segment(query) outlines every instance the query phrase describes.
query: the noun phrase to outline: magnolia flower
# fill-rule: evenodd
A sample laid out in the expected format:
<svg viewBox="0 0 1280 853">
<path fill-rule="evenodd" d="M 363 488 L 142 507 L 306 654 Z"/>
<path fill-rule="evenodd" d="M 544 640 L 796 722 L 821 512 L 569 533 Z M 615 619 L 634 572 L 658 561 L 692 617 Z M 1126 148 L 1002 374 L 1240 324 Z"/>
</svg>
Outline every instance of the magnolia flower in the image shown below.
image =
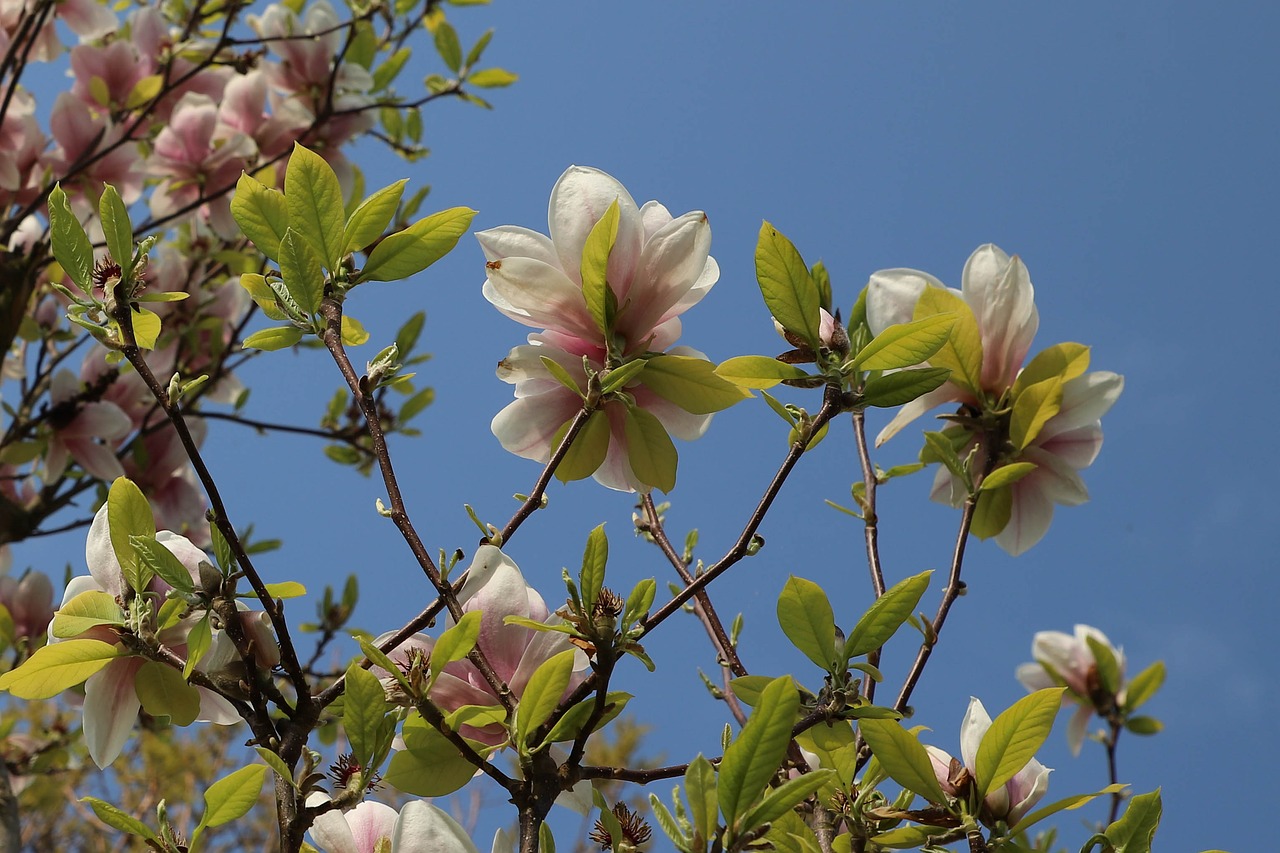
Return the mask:
<svg viewBox="0 0 1280 853">
<path fill-rule="evenodd" d="M 519 700 L 532 673 L 549 658 L 572 647 L 564 633 L 533 630 L 524 626 L 504 623 L 506 616 L 517 616 L 539 622 L 559 621 L 548 610 L 541 596 L 526 583 L 516 564 L 496 547 L 486 544 L 477 550 L 458 598 L 464 612 L 480 611 L 482 615 L 477 647 L 491 666 L 495 675 L 510 687 L 511 695 Z M 471 661 L 465 658 L 446 665 L 429 694 L 433 702 L 448 713 L 465 705 L 493 706 L 499 704 L 498 697 Z M 403 668 L 408 668 L 416 654 L 429 655 L 434 646 L 434 638 L 416 634 L 392 651 L 388 657 Z M 506 739 L 506 732 L 499 724 L 479 729 L 463 725 L 462 731 L 466 736 L 487 744 L 500 744 Z M 579 651 L 574 670 L 581 672 L 587 668 L 586 656 Z M 383 684 L 394 689 L 395 680 L 383 673 Z M 575 676 L 568 689 L 572 690 L 582 678 Z M 375 640 L 376 646 L 392 635 L 385 634 Z"/>
<path fill-rule="evenodd" d="M 1049 529 L 1055 504 L 1078 505 L 1088 500 L 1088 492 L 1078 472 L 1094 462 L 1102 446 L 1101 416 L 1111 408 L 1123 389 L 1123 377 L 1110 372 L 1100 371 L 1077 376 L 1063 385 L 1061 407 L 1027 446 L 1014 456 L 997 460 L 999 465 L 1022 461 L 1036 464 L 1035 470 L 1010 486 L 1012 496 L 1009 522 L 994 538 L 1003 549 L 1016 557 L 1037 543 Z M 980 410 L 999 400 L 1012 387 L 1022 367 L 1038 324 L 1033 289 L 1026 266 L 990 243 L 976 250 L 965 265 L 961 291 L 950 291 L 962 297 L 974 313 L 983 345 L 980 395 L 951 381 L 905 405 L 877 438 L 878 446 L 926 411 L 947 402 L 966 404 Z M 904 269 L 876 272 L 868 285 L 867 321 L 874 335 L 897 323 L 909 322 L 924 288 L 944 286 L 926 273 Z M 939 466 L 931 498 L 958 506 L 968 497 L 964 487 L 947 468 Z M 979 448 L 978 467 L 985 465 L 987 448 Z"/>
<path fill-rule="evenodd" d="M 581 398 L 558 382 L 540 361 L 543 355 L 559 363 L 585 389 L 584 357 L 594 372 L 615 367 L 646 352 L 666 352 L 681 334 L 679 315 L 702 299 L 720 276 L 718 267 L 709 254 L 710 230 L 706 215 L 698 210 L 676 217 L 655 200 L 638 207 L 626 189 L 612 177 L 596 169 L 572 166 L 560 177 L 552 191 L 548 214 L 550 238 L 522 227 L 502 226 L 476 234 L 487 259 L 484 296 L 502 313 L 522 324 L 544 330 L 529 337 L 529 346 L 516 347 L 499 365 L 498 376 L 515 387 L 516 400 L 494 418 L 492 429 L 506 450 L 544 463 L 551 457 L 553 435 L 581 406 Z M 608 338 L 593 318 L 583 294 L 580 268 L 584 245 L 591 230 L 616 200 L 619 216 L 617 235 L 608 263 L 606 279 L 617 307 Z M 604 405 L 612 429 L 607 459 L 594 476 L 602 484 L 620 490 L 648 489 L 633 474 L 627 459 L 622 403 Z M 693 415 L 653 394 L 638 381 L 626 386 L 638 406 L 653 414 L 670 433 L 685 439 L 699 438 L 709 423 L 710 415 Z M 684 348 L 671 353 L 702 356 Z"/>
<path fill-rule="evenodd" d="M 1019 257 L 1009 256 L 993 244 L 986 244 L 975 251 L 965 264 L 960 291 L 948 288 L 928 273 L 910 269 L 889 269 L 874 273 L 869 280 L 866 303 L 867 323 L 874 336 L 892 325 L 913 320 L 915 305 L 926 287 L 943 288 L 964 299 L 973 312 L 980 332 L 983 352 L 980 390 L 997 398 L 1013 384 L 1038 327 L 1038 313 L 1034 304 L 1034 291 L 1027 269 Z M 981 406 L 972 390 L 948 381 L 938 388 L 905 405 L 877 438 L 877 446 L 885 442 L 913 420 L 932 408 L 947 402 L 962 402 Z"/>
<path fill-rule="evenodd" d="M 1102 632 L 1088 625 L 1076 624 L 1073 635 L 1055 631 L 1037 632 L 1033 638 L 1032 653 L 1035 662 L 1021 664 L 1016 671 L 1017 679 L 1030 691 L 1063 685 L 1068 688 L 1063 697 L 1064 704 L 1071 703 L 1078 705 L 1068 725 L 1068 741 L 1073 755 L 1078 755 L 1083 743 L 1089 720 L 1094 712 L 1105 713 L 1124 701 L 1125 692 L 1122 686 L 1116 695 L 1110 695 L 1100 683 L 1096 659 L 1088 642 L 1089 638 L 1110 650 L 1118 666 L 1121 686 L 1124 681 L 1125 658 L 1122 650 L 1114 646 Z"/>
<path fill-rule="evenodd" d="M 398 812 L 388 805 L 366 800 L 345 812 L 333 810 L 322 813 L 314 819 L 310 831 L 314 845 L 324 853 L 479 853 L 463 828 L 445 812 L 425 801 L 416 800 L 408 803 Z M 314 807 L 328 799 L 327 795 L 319 793 L 308 797 L 308 805 Z"/>
<path fill-rule="evenodd" d="M 926 746 L 937 779 L 944 792 L 951 796 L 965 798 L 967 785 L 971 783 L 979 746 L 992 721 L 979 699 L 972 697 L 961 725 L 961 761 L 937 747 Z M 1009 827 L 1015 826 L 1042 798 L 1047 790 L 1050 771 L 1033 757 L 1024 767 L 1003 785 L 987 794 L 983 802 L 981 819 L 988 824 L 1003 820 Z"/>
<path fill-rule="evenodd" d="M 53 586 L 48 577 L 40 572 L 28 572 L 20 580 L 7 575 L 0 576 L 0 604 L 7 609 L 12 620 L 15 638 L 34 638 L 44 634 L 53 615 Z M 7 570 L 7 547 L 0 550 L 0 570 Z"/>
<path fill-rule="evenodd" d="M 50 394 L 53 411 L 50 420 L 52 429 L 45 461 L 45 481 L 56 481 L 65 471 L 69 455 L 91 476 L 108 481 L 123 475 L 124 471 L 115 454 L 112 443 L 125 437 L 133 429 L 129 418 L 117 405 L 104 401 L 81 403 L 75 401 L 80 389 L 78 380 L 70 371 L 60 370 L 53 377 Z"/>
<path fill-rule="evenodd" d="M 84 682 L 83 735 L 90 756 L 100 769 L 107 767 L 118 757 L 134 726 L 141 704 L 135 689 L 136 678 L 146 659 L 139 656 L 128 656 L 115 659 Z M 63 606 L 82 593 L 94 590 L 104 591 L 122 601 L 127 585 L 110 540 L 108 507 L 106 503 L 95 515 L 86 542 L 86 563 L 91 575 L 72 578 L 63 594 Z M 162 530 L 157 532 L 156 539 L 186 567 L 194 582 L 199 583 L 199 563 L 207 559 L 205 554 L 184 537 Z M 196 687 L 201 700 L 197 721 L 226 725 L 238 723 L 241 717 L 226 699 L 202 687 Z M 226 648 L 231 643 L 221 629 L 213 633 L 211 648 L 197 668 L 212 672 L 233 658 L 239 664 L 239 658 Z M 270 667 L 273 650 L 278 661 L 278 648 L 272 636 L 253 615 L 245 612 L 245 629 L 265 658 L 262 662 Z M 186 635 L 196 620 L 189 618 L 177 625 L 157 632 L 157 640 L 180 656 L 186 654 Z M 92 628 L 77 636 L 115 644 L 119 639 L 116 628 L 104 625 Z M 173 588 L 157 577 L 152 579 L 147 591 L 162 596 Z M 60 639 L 50 635 L 52 644 Z"/>
</svg>

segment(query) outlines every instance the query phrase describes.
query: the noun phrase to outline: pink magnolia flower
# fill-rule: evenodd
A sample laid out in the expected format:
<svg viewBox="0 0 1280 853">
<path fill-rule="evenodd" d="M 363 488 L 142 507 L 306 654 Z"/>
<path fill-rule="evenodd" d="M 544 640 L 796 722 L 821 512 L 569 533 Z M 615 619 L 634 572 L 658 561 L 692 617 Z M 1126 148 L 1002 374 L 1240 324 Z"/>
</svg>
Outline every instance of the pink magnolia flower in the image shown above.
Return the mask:
<svg viewBox="0 0 1280 853">
<path fill-rule="evenodd" d="M 926 746 L 938 783 L 949 796 L 966 797 L 963 783 L 957 786 L 957 780 L 971 779 L 980 743 L 993 722 L 979 699 L 972 697 L 961 725 L 961 761 L 935 746 Z M 1015 826 L 1047 793 L 1048 779 L 1051 770 L 1033 758 L 1025 766 L 1002 786 L 988 793 L 984 800 L 980 819 L 989 824 L 1002 820 L 1010 827 Z M 963 767 L 968 773 L 960 772 Z"/>
<path fill-rule="evenodd" d="M 83 734 L 91 758 L 102 769 L 117 759 L 135 724 L 141 705 L 135 689 L 136 678 L 146 659 L 139 656 L 118 657 L 84 683 Z M 72 578 L 63 594 L 63 606 L 85 591 L 103 590 L 123 602 L 127 584 L 111 543 L 106 504 L 96 513 L 86 541 L 86 562 L 90 575 Z M 200 563 L 207 560 L 206 554 L 184 537 L 160 529 L 155 538 L 182 563 L 198 585 Z M 270 668 L 278 659 L 278 646 L 260 614 L 243 612 L 243 626 L 261 655 L 259 664 Z M 197 721 L 226 725 L 238 723 L 241 718 L 229 701 L 206 688 L 196 687 L 201 700 Z M 223 630 L 214 630 L 210 650 L 196 667 L 206 673 L 242 664 Z M 157 633 L 157 640 L 180 656 L 187 654 L 186 636 L 197 619 L 193 616 Z M 97 626 L 77 636 L 114 644 L 120 640 L 116 629 L 110 626 Z M 156 576 L 146 591 L 162 598 L 172 587 Z M 51 635 L 50 643 L 61 641 Z"/>
<path fill-rule="evenodd" d="M 83 44 L 71 49 L 70 62 L 73 79 L 72 92 L 93 108 L 114 112 L 123 110 L 138 83 L 155 70 L 154 57 L 143 57 L 131 41 L 118 39 L 103 45 Z M 95 88 L 102 89 L 95 94 Z M 94 79 L 100 82 L 95 86 Z"/>
<path fill-rule="evenodd" d="M 563 366 L 585 388 L 584 356 L 595 372 L 614 367 L 647 352 L 667 352 L 681 332 L 679 315 L 702 299 L 718 279 L 719 268 L 709 254 L 710 230 L 706 215 L 699 210 L 676 217 L 654 200 L 639 208 L 620 182 L 598 170 L 573 165 L 556 182 L 549 205 L 549 237 L 521 227 L 503 226 L 477 234 L 488 264 L 483 294 L 501 313 L 525 325 L 544 330 L 529 337 L 529 345 L 517 347 L 499 364 L 498 376 L 515 387 L 516 400 L 495 417 L 491 428 L 506 450 L 543 463 L 551 457 L 553 435 L 581 406 L 580 397 L 557 381 L 540 360 L 543 355 Z M 618 235 L 608 263 L 607 281 L 618 307 L 611 340 L 607 340 L 588 310 L 580 275 L 582 249 L 592 228 L 615 200 L 619 209 Z M 647 490 L 629 467 L 623 421 L 626 406 L 614 401 L 603 407 L 612 428 L 607 460 L 594 476 L 602 485 L 621 490 Z M 693 415 L 657 396 L 638 381 L 626 387 L 638 406 L 654 414 L 670 434 L 686 439 L 699 438 L 709 425 L 710 415 Z M 694 350 L 679 347 L 670 353 L 702 356 Z"/>
<path fill-rule="evenodd" d="M 8 610 L 14 626 L 15 638 L 35 638 L 45 634 L 53 613 L 53 586 L 48 577 L 40 572 L 27 572 L 20 580 L 7 575 L 0 576 L 0 604 Z M 0 556 L 0 563 L 6 562 Z M 8 566 L 0 566 L 6 570 Z"/>
<path fill-rule="evenodd" d="M 316 817 L 310 830 L 313 842 L 322 853 L 479 853 L 463 828 L 445 812 L 424 800 L 415 800 L 408 803 L 398 812 L 390 806 L 372 801 L 364 801 L 345 812 L 331 810 Z M 328 798 L 326 794 L 313 794 L 308 799 L 308 806 L 318 806 Z"/>
<path fill-rule="evenodd" d="M 549 612 L 542 597 L 526 583 L 516 564 L 496 547 L 485 544 L 477 550 L 458 598 L 464 612 L 480 611 L 482 615 L 477 646 L 499 679 L 506 683 L 517 700 L 521 697 L 532 673 L 549 658 L 572 647 L 564 633 L 533 630 L 524 626 L 504 623 L 506 616 L 517 616 L 539 622 L 558 622 L 559 618 Z M 430 699 L 448 713 L 464 705 L 494 706 L 499 704 L 498 698 L 482 675 L 470 661 L 465 658 L 447 665 L 431 689 Z M 390 659 L 406 669 L 415 653 L 431 654 L 435 640 L 425 635 L 414 635 L 390 653 Z M 481 729 L 463 726 L 462 731 L 466 736 L 490 745 L 503 743 L 507 732 L 499 725 L 495 724 Z M 585 655 L 579 652 L 575 670 L 580 672 L 588 667 Z M 390 687 L 395 682 L 385 673 L 382 681 Z M 383 634 L 374 644 L 383 643 L 391 634 Z M 568 689 L 573 689 L 581 678 L 576 676 Z"/>
<path fill-rule="evenodd" d="M 1078 472 L 1094 462 L 1102 445 L 1101 416 L 1111 408 L 1123 390 L 1123 377 L 1102 370 L 1079 376 L 1064 384 L 1061 408 L 1015 458 L 1001 458 L 1000 465 L 1020 460 L 1037 465 L 1033 472 L 1011 485 L 1012 501 L 1010 520 L 995 539 L 1010 554 L 1017 556 L 1036 544 L 1048 530 L 1055 504 L 1078 505 L 1088 500 L 1088 492 Z M 926 411 L 947 402 L 968 404 L 980 410 L 1006 393 L 1019 374 L 1038 325 L 1033 288 L 1025 266 L 1017 256 L 1010 257 L 990 243 L 976 250 L 965 265 L 960 294 L 973 311 L 982 338 L 981 400 L 971 389 L 949 382 L 905 405 L 876 440 L 880 445 Z M 924 288 L 944 286 L 927 273 L 901 269 L 876 272 L 868 285 L 867 320 L 874 335 L 897 323 L 909 322 Z M 931 498 L 958 506 L 967 496 L 962 485 L 947 469 L 939 467 Z"/>
<path fill-rule="evenodd" d="M 61 370 L 53 377 L 50 394 L 53 410 L 50 417 L 52 428 L 45 460 L 45 480 L 50 483 L 63 475 L 70 455 L 88 474 L 109 481 L 125 473 L 113 450 L 113 443 L 127 436 L 133 428 L 129 417 L 113 403 L 102 401 L 83 403 L 75 401 L 80 389 L 78 380 L 70 371 Z"/>
<path fill-rule="evenodd" d="M 30 93 L 20 88 L 15 88 L 9 106 L 0 122 L 0 204 L 6 207 L 12 204 L 27 204 L 38 194 L 39 173 L 38 164 L 47 141 L 35 116 L 35 102 Z M 13 241 L 20 240 L 29 245 L 29 237 L 19 237 L 16 232 L 9 245 L 11 251 L 19 250 Z"/>
<path fill-rule="evenodd" d="M 1125 692 L 1123 686 L 1115 696 L 1108 695 L 1099 682 L 1096 658 L 1088 642 L 1090 638 L 1110 650 L 1120 670 L 1120 684 L 1124 682 L 1125 659 L 1122 649 L 1115 647 L 1101 631 L 1088 625 L 1076 624 L 1073 635 L 1055 631 L 1037 632 L 1033 638 L 1032 653 L 1035 662 L 1021 664 L 1016 671 L 1017 679 L 1030 691 L 1064 685 L 1068 688 L 1063 697 L 1064 704 L 1072 703 L 1078 706 L 1067 727 L 1068 742 L 1074 756 L 1080 752 L 1091 716 L 1097 710 L 1104 713 L 1117 703 L 1123 703 Z"/>
<path fill-rule="evenodd" d="M 45 156 L 43 162 L 57 178 L 61 179 L 76 212 L 83 218 L 97 211 L 97 203 L 107 182 L 115 186 L 125 204 L 131 204 L 140 197 L 145 176 L 136 142 L 120 142 L 124 129 L 111 123 L 106 117 L 90 110 L 88 106 L 69 92 L 61 92 L 56 99 L 50 119 L 50 129 L 57 147 Z M 73 168 L 77 170 L 72 178 L 67 178 Z"/>
</svg>

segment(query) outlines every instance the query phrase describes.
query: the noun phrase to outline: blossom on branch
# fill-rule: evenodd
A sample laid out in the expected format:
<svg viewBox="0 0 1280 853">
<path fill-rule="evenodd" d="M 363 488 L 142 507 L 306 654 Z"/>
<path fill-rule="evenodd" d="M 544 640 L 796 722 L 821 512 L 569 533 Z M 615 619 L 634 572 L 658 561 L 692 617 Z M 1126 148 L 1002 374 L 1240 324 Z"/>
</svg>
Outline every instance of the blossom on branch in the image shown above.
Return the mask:
<svg viewBox="0 0 1280 853">
<path fill-rule="evenodd" d="M 310 832 L 313 842 L 322 853 L 479 853 L 463 828 L 443 810 L 423 800 L 415 800 L 408 803 L 398 812 L 390 806 L 372 801 L 363 801 L 347 811 L 330 810 L 317 816 L 312 824 Z M 308 799 L 308 805 L 314 807 L 329 799 L 323 794 L 313 794 Z"/>
<path fill-rule="evenodd" d="M 1077 624 L 1072 635 L 1056 631 L 1037 632 L 1033 639 L 1032 654 L 1035 661 L 1019 665 L 1015 676 L 1030 691 L 1066 685 L 1063 702 L 1078 705 L 1068 724 L 1068 742 L 1073 755 L 1078 755 L 1082 747 L 1089 721 L 1095 711 L 1105 715 L 1124 703 L 1125 691 L 1123 687 L 1126 662 L 1123 650 L 1113 645 L 1102 631 L 1087 625 Z M 1114 664 L 1120 686 L 1114 694 L 1103 685 L 1096 653 L 1089 643 L 1091 639 L 1105 654 L 1109 654 Z"/>
</svg>

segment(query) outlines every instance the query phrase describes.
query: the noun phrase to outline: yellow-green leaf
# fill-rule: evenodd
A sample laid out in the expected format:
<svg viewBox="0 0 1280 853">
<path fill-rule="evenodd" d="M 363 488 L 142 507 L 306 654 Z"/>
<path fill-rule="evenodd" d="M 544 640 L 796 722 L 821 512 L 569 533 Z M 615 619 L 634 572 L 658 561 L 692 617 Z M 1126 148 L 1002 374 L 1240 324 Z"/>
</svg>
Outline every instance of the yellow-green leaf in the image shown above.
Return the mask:
<svg viewBox="0 0 1280 853">
<path fill-rule="evenodd" d="M 757 279 L 767 308 L 776 320 L 787 330 L 797 335 L 816 352 L 820 345 L 819 334 L 821 298 L 819 289 L 803 259 L 791 241 L 766 221 L 761 225 L 755 257 Z"/>
<path fill-rule="evenodd" d="M 920 318 L 912 322 L 889 326 L 866 345 L 857 355 L 853 363 L 862 370 L 885 370 L 903 368 L 919 364 L 927 360 L 946 344 L 955 323 L 955 317 L 945 312 Z"/>
<path fill-rule="evenodd" d="M 285 200 L 287 205 L 289 226 L 314 248 L 322 265 L 331 271 L 337 269 L 344 253 L 343 195 L 336 174 L 324 158 L 295 142 L 285 173 Z"/>
<path fill-rule="evenodd" d="M 343 249 L 344 254 L 365 248 L 381 236 L 392 220 L 398 207 L 407 179 L 402 179 L 374 193 L 360 203 L 346 224 L 344 232 Z"/>
<path fill-rule="evenodd" d="M 701 358 L 687 356 L 661 355 L 647 360 L 645 368 L 640 377 L 641 383 L 658 395 L 693 414 L 709 414 L 726 409 L 752 396 L 749 391 L 719 376 L 713 363 Z"/>
<path fill-rule="evenodd" d="M 955 314 L 954 321 L 949 338 L 929 359 L 930 366 L 950 368 L 952 372 L 950 381 L 977 394 L 981 393 L 981 376 L 983 356 L 981 334 L 973 312 L 962 298 L 943 288 L 926 286 L 915 307 L 914 319 L 919 320 L 939 314 Z"/>
<path fill-rule="evenodd" d="M 389 235 L 374 248 L 356 281 L 391 281 L 407 278 L 426 268 L 447 254 L 457 243 L 461 236 L 468 229 L 476 211 L 463 207 L 455 207 L 424 218 L 403 231 Z"/>
<path fill-rule="evenodd" d="M 809 374 L 797 365 L 787 364 L 767 356 L 749 355 L 731 358 L 717 365 L 714 371 L 716 375 L 740 387 L 750 389 L 768 389 L 785 380 L 806 378 Z"/>
<path fill-rule="evenodd" d="M 0 676 L 0 690 L 5 690 L 22 699 L 44 699 L 53 697 L 64 690 L 82 683 L 122 654 L 115 645 L 92 639 L 73 639 L 43 647 L 18 667 Z"/>
<path fill-rule="evenodd" d="M 661 422 L 652 414 L 638 407 L 628 407 L 624 422 L 624 429 L 627 442 L 628 460 L 634 474 L 640 482 L 668 493 L 675 487 L 678 459 L 677 451 Z"/>
<path fill-rule="evenodd" d="M 259 331 L 245 338 L 242 345 L 246 349 L 258 349 L 266 351 L 273 351 L 290 347 L 298 343 L 302 336 L 302 330 L 296 327 L 290 326 L 286 327 L 275 327 Z"/>
<path fill-rule="evenodd" d="M 246 237 L 250 239 L 261 253 L 273 261 L 278 259 L 280 246 L 289 225 L 289 211 L 284 195 L 274 188 L 270 188 L 248 174 L 242 174 L 237 183 L 235 192 L 230 205 L 232 215 Z"/>
<path fill-rule="evenodd" d="M 592 228 L 583 246 L 581 264 L 582 291 L 588 309 L 599 330 L 607 335 L 610 331 L 616 310 L 616 299 L 607 282 L 607 270 L 610 255 L 616 241 L 620 217 L 618 202 L 615 198 Z"/>
<path fill-rule="evenodd" d="M 1061 704 L 1064 688 L 1046 688 L 1024 697 L 995 718 L 980 742 L 973 770 L 977 782 L 979 799 L 1001 786 L 1025 767 L 1048 737 Z"/>
<path fill-rule="evenodd" d="M 1010 428 L 1010 440 L 1016 449 L 1021 450 L 1028 446 L 1039 434 L 1048 420 L 1057 415 L 1061 408 L 1063 393 L 1063 380 L 1059 377 L 1052 377 L 1025 387 L 1014 400 Z"/>
<path fill-rule="evenodd" d="M 135 676 L 134 688 L 143 709 L 152 716 L 168 716 L 175 726 L 186 726 L 195 721 L 200 709 L 200 696 L 196 688 L 187 683 L 180 672 L 158 661 L 146 661 Z"/>
<path fill-rule="evenodd" d="M 589 477 L 597 471 L 605 460 L 611 439 L 611 429 L 607 415 L 601 408 L 593 411 L 556 468 L 555 475 L 561 482 L 571 482 Z M 557 432 L 553 438 L 552 445 L 553 450 L 559 446 L 567 433 L 571 421 L 567 421 Z"/>
<path fill-rule="evenodd" d="M 124 625 L 124 614 L 119 605 L 111 594 L 100 590 L 88 590 L 77 595 L 65 604 L 55 613 L 51 628 L 52 636 L 59 639 L 73 638 L 94 627 L 102 625 Z"/>
</svg>

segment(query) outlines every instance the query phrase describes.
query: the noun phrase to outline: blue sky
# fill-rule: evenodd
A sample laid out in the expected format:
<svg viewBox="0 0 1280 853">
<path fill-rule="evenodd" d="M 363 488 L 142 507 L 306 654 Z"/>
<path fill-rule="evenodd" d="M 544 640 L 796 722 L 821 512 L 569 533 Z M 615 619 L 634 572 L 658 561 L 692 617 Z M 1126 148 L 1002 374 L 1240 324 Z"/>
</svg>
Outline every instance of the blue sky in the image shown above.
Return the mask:
<svg viewBox="0 0 1280 853">
<path fill-rule="evenodd" d="M 716 359 L 781 350 L 754 283 L 753 249 L 762 218 L 789 235 L 809 261 L 824 260 L 845 313 L 873 270 L 902 266 L 926 270 L 956 287 L 967 255 L 985 241 L 1022 256 L 1031 272 L 1042 322 L 1035 349 L 1071 339 L 1093 346 L 1093 367 L 1125 374 L 1126 393 L 1103 422 L 1107 444 L 1086 477 L 1093 501 L 1059 511 L 1047 538 L 1018 560 L 989 543 L 974 545 L 965 569 L 971 593 L 957 603 L 915 702 L 933 743 L 953 750 L 968 696 L 979 695 L 994 714 L 1024 693 L 1012 676 L 1037 631 L 1093 624 L 1125 648 L 1132 674 L 1157 658 L 1169 665 L 1169 683 L 1148 709 L 1167 724 L 1158 738 L 1123 740 L 1119 774 L 1139 791 L 1165 787 L 1161 849 L 1263 850 L 1277 755 L 1270 714 L 1277 701 L 1273 606 L 1278 594 L 1272 425 L 1278 412 L 1268 378 L 1276 356 L 1275 229 L 1279 12 L 1266 4 L 1105 3 L 498 4 L 450 12 L 465 42 L 495 26 L 487 59 L 522 74 L 515 88 L 494 93 L 494 113 L 449 103 L 425 114 L 430 158 L 409 166 L 368 148 L 362 159 L 371 189 L 402 177 L 434 186 L 425 208 L 477 207 L 476 228 L 515 223 L 545 231 L 547 195 L 569 163 L 597 166 L 619 178 L 637 199 L 708 212 L 721 281 L 686 318 L 683 341 Z M 461 504 L 501 525 L 540 469 L 501 451 L 487 424 L 511 396 L 492 368 L 527 333 L 482 300 L 483 259 L 467 237 L 454 254 L 412 282 L 361 287 L 348 306 L 374 332 L 367 359 L 412 311 L 427 310 L 424 344 L 435 356 L 419 374 L 439 395 L 419 423 L 426 435 L 392 445 L 411 510 L 429 547 L 474 549 L 477 535 Z M 267 572 L 319 588 L 357 571 L 364 595 L 356 621 L 377 634 L 421 609 L 429 590 L 391 527 L 372 511 L 379 484 L 334 467 L 308 439 L 261 439 L 248 430 L 214 423 L 207 450 L 236 520 L 286 540 L 286 549 L 261 561 Z M 803 463 L 762 529 L 768 546 L 713 588 L 723 614 L 745 613 L 743 659 L 752 672 L 821 680 L 778 629 L 773 604 L 789 572 L 824 583 L 846 628 L 871 601 L 858 526 L 823 505 L 823 497 L 845 502 L 858 465 L 844 425 Z M 669 527 L 702 531 L 701 557 L 714 561 L 731 542 L 785 451 L 785 430 L 759 401 L 720 414 L 702 441 L 684 446 Z M 613 586 L 669 573 L 659 554 L 630 535 L 631 498 L 585 482 L 551 489 L 551 506 L 522 529 L 508 551 L 549 601 L 558 599 L 560 566 L 576 566 L 587 532 L 603 520 L 611 536 Z M 650 747 L 673 762 L 716 751 L 724 712 L 700 687 L 695 667 L 716 668 L 700 628 L 687 617 L 651 638 L 656 676 L 634 666 L 622 676 L 639 718 L 656 724 Z M 946 564 L 958 513 L 927 502 L 928 474 L 882 490 L 882 543 L 890 581 Z M 340 379 L 316 352 L 274 355 L 254 366 L 250 415 L 313 424 Z M 1093 790 L 1106 783 L 1103 749 L 1092 744 L 1074 761 L 1059 730 L 1038 757 L 1054 769 L 1050 796 Z M 56 573 L 80 554 L 79 540 L 62 540 L 14 555 Z M 914 459 L 919 431 L 907 430 L 875 457 L 884 467 Z M 886 651 L 884 671 L 895 689 L 915 647 L 906 637 Z M 1071 816 L 1060 824 L 1076 847 L 1089 833 Z"/>
</svg>

